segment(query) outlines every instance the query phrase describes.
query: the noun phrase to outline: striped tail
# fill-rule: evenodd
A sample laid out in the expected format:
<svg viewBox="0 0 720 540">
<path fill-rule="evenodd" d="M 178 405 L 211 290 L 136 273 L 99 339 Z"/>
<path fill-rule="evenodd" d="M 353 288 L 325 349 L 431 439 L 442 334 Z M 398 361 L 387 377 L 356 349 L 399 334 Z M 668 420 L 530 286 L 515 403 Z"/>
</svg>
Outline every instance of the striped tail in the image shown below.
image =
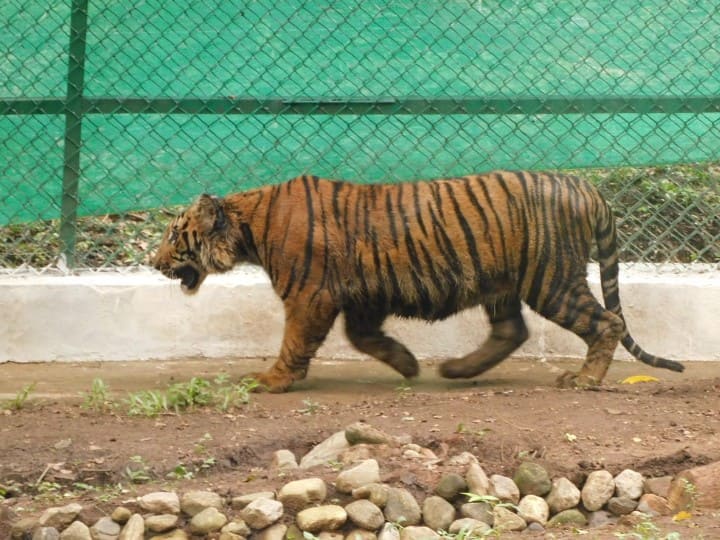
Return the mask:
<svg viewBox="0 0 720 540">
<path fill-rule="evenodd" d="M 625 327 L 621 342 L 627 351 L 638 360 L 651 366 L 667 369 L 681 373 L 685 369 L 681 363 L 653 355 L 645 351 L 637 344 L 628 331 L 626 322 L 623 315 L 619 295 L 619 261 L 617 247 L 615 221 L 611 209 L 606 203 L 600 207 L 596 230 L 596 238 L 601 279 L 601 285 L 605 307 L 623 320 Z"/>
</svg>

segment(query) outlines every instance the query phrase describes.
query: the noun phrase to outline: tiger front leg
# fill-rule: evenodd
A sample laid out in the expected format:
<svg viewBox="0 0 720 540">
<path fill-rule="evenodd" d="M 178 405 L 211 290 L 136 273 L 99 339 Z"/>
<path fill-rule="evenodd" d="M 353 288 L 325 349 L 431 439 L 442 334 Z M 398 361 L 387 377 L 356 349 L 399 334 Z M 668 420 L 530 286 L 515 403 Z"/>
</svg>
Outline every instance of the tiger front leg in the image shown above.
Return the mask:
<svg viewBox="0 0 720 540">
<path fill-rule="evenodd" d="M 249 375 L 260 384 L 259 391 L 267 391 L 273 393 L 281 393 L 287 391 L 294 381 L 306 378 L 310 362 L 330 330 L 339 311 L 320 293 L 313 302 L 302 301 L 286 302 L 285 307 L 286 314 L 283 340 L 279 357 L 273 366 L 266 371 Z"/>
</svg>

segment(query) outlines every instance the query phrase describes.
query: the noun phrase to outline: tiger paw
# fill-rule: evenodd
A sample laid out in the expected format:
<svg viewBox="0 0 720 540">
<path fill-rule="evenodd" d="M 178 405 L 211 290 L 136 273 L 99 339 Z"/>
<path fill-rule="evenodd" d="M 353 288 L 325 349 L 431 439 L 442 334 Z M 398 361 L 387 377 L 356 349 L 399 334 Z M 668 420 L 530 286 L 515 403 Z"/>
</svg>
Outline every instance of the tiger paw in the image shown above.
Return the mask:
<svg viewBox="0 0 720 540">
<path fill-rule="evenodd" d="M 596 378 L 588 375 L 584 375 L 569 371 L 565 371 L 556 381 L 557 386 L 561 388 L 589 388 L 598 386 L 600 383 Z"/>
<path fill-rule="evenodd" d="M 258 384 L 251 390 L 257 393 L 261 392 L 278 393 L 283 393 L 287 391 L 293 382 L 293 378 L 285 378 L 276 376 L 266 372 L 246 374 L 243 378 L 253 379 Z"/>
</svg>

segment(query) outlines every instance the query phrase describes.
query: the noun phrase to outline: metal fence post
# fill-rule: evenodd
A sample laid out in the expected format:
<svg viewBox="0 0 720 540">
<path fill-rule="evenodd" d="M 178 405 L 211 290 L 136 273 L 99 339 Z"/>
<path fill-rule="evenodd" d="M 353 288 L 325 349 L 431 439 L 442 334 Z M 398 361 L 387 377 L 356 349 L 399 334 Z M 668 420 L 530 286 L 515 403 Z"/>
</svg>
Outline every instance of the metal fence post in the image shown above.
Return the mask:
<svg viewBox="0 0 720 540">
<path fill-rule="evenodd" d="M 80 157 L 82 129 L 84 73 L 88 8 L 88 0 L 73 0 L 71 9 L 67 88 L 65 110 L 64 156 L 62 191 L 60 230 L 61 253 L 69 269 L 75 266 L 75 251 L 77 227 L 77 210 L 79 202 L 78 190 L 80 173 Z"/>
</svg>

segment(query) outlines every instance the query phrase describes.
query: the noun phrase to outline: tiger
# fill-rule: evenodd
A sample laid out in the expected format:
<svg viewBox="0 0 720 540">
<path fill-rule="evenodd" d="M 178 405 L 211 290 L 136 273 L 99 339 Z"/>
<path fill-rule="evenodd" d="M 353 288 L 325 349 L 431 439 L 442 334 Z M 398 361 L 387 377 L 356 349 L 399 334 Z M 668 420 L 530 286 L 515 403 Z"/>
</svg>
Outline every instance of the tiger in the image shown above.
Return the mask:
<svg viewBox="0 0 720 540">
<path fill-rule="evenodd" d="M 588 346 L 585 360 L 579 372 L 565 371 L 556 382 L 562 387 L 584 387 L 601 385 L 619 341 L 641 363 L 682 373 L 683 364 L 647 353 L 630 336 L 621 308 L 618 283 L 619 265 L 615 219 L 611 208 L 595 185 L 569 174 L 522 171 L 496 171 L 483 174 L 409 182 L 364 184 L 326 179 L 306 174 L 285 182 L 218 197 L 204 193 L 169 223 L 151 264 L 168 278 L 179 280 L 185 294 L 195 294 L 209 274 L 227 272 L 241 262 L 262 266 L 284 307 L 284 333 L 278 359 L 270 368 L 253 376 L 269 392 L 283 392 L 307 375 L 308 365 L 341 312 L 344 316 L 344 333 L 356 349 L 383 362 L 408 379 L 419 374 L 419 362 L 408 348 L 382 330 L 388 315 L 437 321 L 473 306 L 482 306 L 489 320 L 490 334 L 476 351 L 440 363 L 439 374 L 448 379 L 475 377 L 500 363 L 529 338 L 521 310 L 523 303 L 544 317 L 579 336 Z M 586 277 L 593 245 L 599 262 L 604 307 L 592 294 Z"/>
</svg>

